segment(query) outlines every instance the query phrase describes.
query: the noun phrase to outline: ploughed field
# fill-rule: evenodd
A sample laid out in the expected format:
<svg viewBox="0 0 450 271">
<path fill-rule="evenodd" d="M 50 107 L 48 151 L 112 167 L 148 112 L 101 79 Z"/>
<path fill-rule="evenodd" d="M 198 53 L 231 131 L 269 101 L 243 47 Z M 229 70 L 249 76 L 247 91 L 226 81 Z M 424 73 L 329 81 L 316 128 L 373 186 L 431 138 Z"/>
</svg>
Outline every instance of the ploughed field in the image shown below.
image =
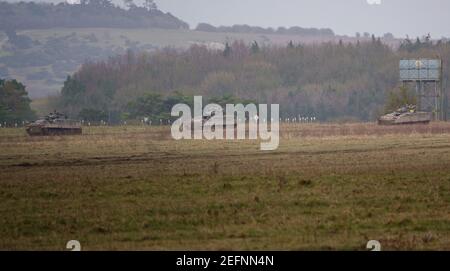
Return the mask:
<svg viewBox="0 0 450 271">
<path fill-rule="evenodd" d="M 450 249 L 450 124 L 436 123 L 429 125 L 382 127 L 370 124 L 301 124 L 282 125 L 279 150 L 269 152 L 259 151 L 259 141 L 241 141 L 171 140 L 169 127 L 122 126 L 118 127 L 85 127 L 83 136 L 28 137 L 22 129 L 0 128 L 0 250 L 64 250 L 68 240 L 79 240 L 83 250 L 239 250 L 364 250 L 367 242 L 373 239 L 380 241 L 384 250 L 417 250 Z"/>
</svg>

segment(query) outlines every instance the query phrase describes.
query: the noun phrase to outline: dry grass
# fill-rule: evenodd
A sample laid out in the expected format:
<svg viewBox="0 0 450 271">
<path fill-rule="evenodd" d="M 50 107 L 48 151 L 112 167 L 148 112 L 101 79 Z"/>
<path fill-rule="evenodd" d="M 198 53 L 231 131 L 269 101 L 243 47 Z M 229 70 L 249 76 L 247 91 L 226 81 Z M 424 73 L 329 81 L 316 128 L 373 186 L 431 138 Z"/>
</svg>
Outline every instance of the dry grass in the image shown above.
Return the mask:
<svg viewBox="0 0 450 271">
<path fill-rule="evenodd" d="M 321 125 L 283 125 L 279 150 L 272 152 L 261 152 L 257 141 L 172 141 L 167 127 L 87 127 L 83 136 L 28 138 L 21 129 L 0 129 L 0 249 L 64 249 L 66 241 L 73 239 L 80 240 L 84 249 L 273 249 L 280 250 L 342 249 L 359 250 L 371 239 L 380 240 L 384 249 L 432 250 L 437 249 L 450 250 L 450 124 L 439 123 L 426 126 L 379 127 L 371 124 Z"/>
<path fill-rule="evenodd" d="M 337 124 L 285 124 L 281 126 L 281 136 L 284 138 L 313 137 L 352 136 L 371 136 L 394 135 L 428 134 L 441 134 L 450 133 L 450 127 L 449 123 L 443 122 L 435 122 L 428 125 L 419 124 L 419 125 L 382 126 L 372 123 L 359 123 Z"/>
</svg>

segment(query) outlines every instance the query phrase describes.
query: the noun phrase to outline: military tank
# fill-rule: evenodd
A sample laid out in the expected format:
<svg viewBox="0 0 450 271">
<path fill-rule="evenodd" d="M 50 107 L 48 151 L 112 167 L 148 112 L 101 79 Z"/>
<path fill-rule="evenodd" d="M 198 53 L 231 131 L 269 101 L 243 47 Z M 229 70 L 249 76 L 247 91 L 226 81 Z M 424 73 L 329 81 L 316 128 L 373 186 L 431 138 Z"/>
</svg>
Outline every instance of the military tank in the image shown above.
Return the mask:
<svg viewBox="0 0 450 271">
<path fill-rule="evenodd" d="M 80 123 L 77 121 L 68 119 L 64 114 L 58 113 L 56 111 L 26 126 L 26 131 L 30 136 L 34 136 L 71 135 L 75 135 L 82 134 L 82 129 Z"/>
<path fill-rule="evenodd" d="M 406 105 L 393 112 L 380 117 L 378 120 L 378 125 L 395 125 L 418 124 L 429 124 L 432 119 L 431 113 L 427 112 L 423 112 L 417 111 L 417 107 L 414 105 Z"/>
</svg>

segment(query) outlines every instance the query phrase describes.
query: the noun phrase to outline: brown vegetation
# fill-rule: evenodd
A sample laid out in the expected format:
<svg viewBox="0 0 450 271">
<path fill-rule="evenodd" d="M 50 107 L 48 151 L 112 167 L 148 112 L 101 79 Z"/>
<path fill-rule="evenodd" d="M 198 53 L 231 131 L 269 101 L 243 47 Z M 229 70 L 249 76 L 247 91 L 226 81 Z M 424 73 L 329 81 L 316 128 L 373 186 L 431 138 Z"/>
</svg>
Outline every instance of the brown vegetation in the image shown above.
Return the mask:
<svg viewBox="0 0 450 271">
<path fill-rule="evenodd" d="M 109 249 L 278 249 L 286 250 L 333 249 L 363 250 L 368 240 L 375 239 L 382 243 L 383 249 L 394 250 L 450 249 L 450 217 L 448 211 L 450 195 L 450 137 L 448 124 L 440 123 L 427 126 L 381 127 L 369 124 L 321 125 L 283 125 L 280 148 L 273 152 L 261 152 L 257 141 L 174 141 L 167 137 L 168 127 L 86 127 L 84 136 L 28 138 L 21 129 L 0 129 L 0 235 L 0 249 L 64 249 L 67 240 L 78 239 L 86 250 Z"/>
</svg>

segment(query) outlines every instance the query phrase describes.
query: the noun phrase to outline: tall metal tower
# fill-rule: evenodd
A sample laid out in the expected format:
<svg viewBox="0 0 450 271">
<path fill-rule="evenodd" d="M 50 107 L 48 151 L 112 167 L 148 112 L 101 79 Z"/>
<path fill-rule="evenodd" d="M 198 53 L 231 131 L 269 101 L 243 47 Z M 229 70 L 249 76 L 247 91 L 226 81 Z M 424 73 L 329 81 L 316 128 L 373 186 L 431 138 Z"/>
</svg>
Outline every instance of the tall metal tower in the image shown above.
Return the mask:
<svg viewBox="0 0 450 271">
<path fill-rule="evenodd" d="M 400 60 L 400 79 L 405 87 L 409 84 L 414 83 L 416 91 L 418 111 L 432 112 L 434 120 L 445 120 L 446 118 L 444 110 L 444 101 L 445 97 L 442 84 L 442 60 L 438 59 L 416 59 L 412 60 Z"/>
</svg>

